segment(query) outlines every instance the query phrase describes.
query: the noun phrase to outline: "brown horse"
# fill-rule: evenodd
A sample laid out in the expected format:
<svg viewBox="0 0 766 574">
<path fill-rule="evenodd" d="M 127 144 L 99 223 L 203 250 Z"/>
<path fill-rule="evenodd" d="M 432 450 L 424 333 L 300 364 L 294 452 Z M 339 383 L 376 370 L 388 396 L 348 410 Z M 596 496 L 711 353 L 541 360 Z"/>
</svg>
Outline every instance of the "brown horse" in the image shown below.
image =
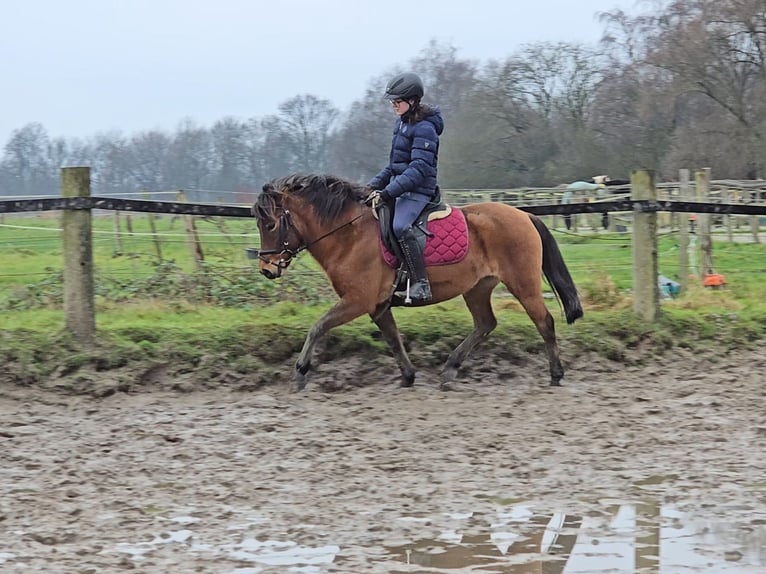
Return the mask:
<svg viewBox="0 0 766 574">
<path fill-rule="evenodd" d="M 295 174 L 266 183 L 253 208 L 260 234 L 261 250 L 256 250 L 261 274 L 272 280 L 279 277 L 297 253 L 307 249 L 327 275 L 340 300 L 312 326 L 295 365 L 294 390 L 301 390 L 305 386 L 316 341 L 330 330 L 368 313 L 395 354 L 401 373 L 403 386 L 412 386 L 416 371 L 406 353 L 390 307 L 395 271 L 384 262 L 379 243 L 379 225 L 370 208 L 364 204 L 367 190 L 362 186 L 331 175 L 307 175 Z M 428 268 L 433 296 L 430 305 L 462 295 L 474 320 L 474 329 L 449 356 L 441 372 L 444 382 L 452 380 L 471 350 L 495 328 L 497 322 L 490 303 L 493 290 L 501 281 L 521 304 L 543 338 L 550 367 L 551 385 L 559 385 L 564 373 L 560 360 L 553 319 L 546 306 L 542 294 L 542 274 L 546 277 L 563 306 L 567 322 L 571 324 L 583 314 L 577 291 L 553 236 L 540 218 L 502 203 L 482 203 L 461 207 L 467 222 L 469 237 L 468 253 L 461 262 Z"/>
</svg>

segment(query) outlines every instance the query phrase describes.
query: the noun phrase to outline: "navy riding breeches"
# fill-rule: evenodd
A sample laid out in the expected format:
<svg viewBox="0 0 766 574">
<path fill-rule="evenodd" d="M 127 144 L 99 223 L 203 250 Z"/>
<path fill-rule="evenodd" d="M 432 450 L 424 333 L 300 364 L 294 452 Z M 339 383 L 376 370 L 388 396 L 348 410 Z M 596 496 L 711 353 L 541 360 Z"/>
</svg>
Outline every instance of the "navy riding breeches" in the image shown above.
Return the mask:
<svg viewBox="0 0 766 574">
<path fill-rule="evenodd" d="M 393 232 L 396 237 L 400 238 L 405 230 L 411 227 L 427 204 L 428 200 L 427 196 L 419 194 L 408 195 L 406 196 L 401 196 L 395 199 L 394 213 L 392 227 Z"/>
</svg>

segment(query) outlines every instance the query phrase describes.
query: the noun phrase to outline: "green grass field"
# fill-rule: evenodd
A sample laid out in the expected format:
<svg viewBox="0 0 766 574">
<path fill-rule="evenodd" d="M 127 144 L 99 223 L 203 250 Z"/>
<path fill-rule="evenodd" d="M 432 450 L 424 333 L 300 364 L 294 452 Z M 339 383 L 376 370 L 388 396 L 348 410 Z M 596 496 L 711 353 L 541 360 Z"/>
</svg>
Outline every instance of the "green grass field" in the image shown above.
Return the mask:
<svg viewBox="0 0 766 574">
<path fill-rule="evenodd" d="M 94 268 L 99 277 L 130 282 L 155 275 L 160 261 L 171 264 L 181 272 L 192 273 L 195 269 L 181 217 L 155 216 L 156 236 L 151 233 L 148 214 L 135 213 L 130 215 L 130 232 L 127 215 L 122 214 L 120 221 L 121 234 L 118 240 L 113 216 L 95 217 L 93 225 Z M 59 217 L 51 213 L 34 217 L 5 218 L 0 228 L 0 242 L 3 265 L 0 271 L 0 298 L 9 291 L 48 279 L 54 280 L 62 268 L 62 247 Z M 574 234 L 554 232 L 575 280 L 579 284 L 602 281 L 611 282 L 619 291 L 629 290 L 632 282 L 631 242 L 629 234 Z M 253 263 L 246 258 L 244 248 L 258 245 L 257 229 L 253 220 L 230 218 L 196 218 L 196 224 L 208 273 L 226 274 L 228 270 L 253 269 Z M 766 270 L 763 262 L 766 248 L 759 244 L 716 241 L 714 255 L 715 271 L 725 274 L 729 282 L 728 289 L 745 294 L 757 289 Z M 660 239 L 658 249 L 660 273 L 677 280 L 679 260 L 678 234 L 665 234 Z M 309 255 L 303 255 L 291 269 L 291 274 L 306 274 L 313 279 L 321 274 Z M 263 281 L 259 276 L 253 275 L 253 281 Z"/>
<path fill-rule="evenodd" d="M 308 254 L 302 255 L 280 281 L 262 278 L 243 250 L 258 243 L 254 220 L 198 219 L 197 226 L 206 262 L 197 270 L 186 242 L 183 218 L 157 217 L 156 224 L 162 256 L 160 263 L 146 214 L 132 214 L 130 234 L 123 216 L 121 244 L 117 239 L 112 215 L 93 220 L 99 350 L 82 354 L 63 330 L 61 270 L 63 262 L 58 217 L 52 216 L 4 218 L 0 230 L 1 251 L 0 292 L 2 355 L 7 362 L 29 369 L 31 365 L 46 372 L 68 362 L 91 361 L 107 365 L 172 356 L 193 365 L 204 355 L 215 354 L 222 362 L 246 370 L 289 359 L 300 348 L 309 327 L 335 299 L 325 277 Z M 632 256 L 629 234 L 578 235 L 554 232 L 583 298 L 586 316 L 574 326 L 566 326 L 555 299 L 548 299 L 563 345 L 571 354 L 590 350 L 621 361 L 627 350 L 650 340 L 652 352 L 663 353 L 679 345 L 716 353 L 749 346 L 766 338 L 766 245 L 714 241 L 714 269 L 727 277 L 726 288 L 712 291 L 691 280 L 689 290 L 676 299 L 663 301 L 661 319 L 652 325 L 642 322 L 631 311 Z M 421 360 L 438 362 L 471 330 L 471 318 L 459 299 L 417 310 L 397 309 L 395 314 L 405 337 L 431 354 Z M 499 325 L 491 340 L 515 349 L 540 350 L 543 344 L 527 317 L 502 287 L 498 289 L 495 300 Z M 328 346 L 336 355 L 373 349 L 378 356 L 383 346 L 366 316 L 330 333 Z M 677 275 L 679 254 L 677 234 L 664 234 L 658 244 L 660 272 L 671 279 Z"/>
<path fill-rule="evenodd" d="M 119 276 L 134 276 L 150 274 L 159 258 L 154 239 L 160 244 L 160 253 L 163 260 L 174 261 L 184 270 L 191 271 L 194 267 L 187 241 L 183 217 L 155 216 L 156 237 L 151 231 L 148 214 L 138 213 L 127 216 L 123 213 L 120 218 L 121 234 L 117 235 L 114 218 L 110 216 L 93 217 L 93 244 L 94 266 L 99 272 Z M 0 244 L 3 254 L 4 268 L 0 273 L 0 287 L 24 284 L 36 277 L 44 276 L 62 267 L 62 249 L 60 219 L 53 212 L 35 217 L 5 218 L 0 228 Z M 247 219 L 197 218 L 195 222 L 206 258 L 213 263 L 245 264 L 244 247 L 251 246 L 257 242 L 258 235 L 254 220 Z"/>
</svg>

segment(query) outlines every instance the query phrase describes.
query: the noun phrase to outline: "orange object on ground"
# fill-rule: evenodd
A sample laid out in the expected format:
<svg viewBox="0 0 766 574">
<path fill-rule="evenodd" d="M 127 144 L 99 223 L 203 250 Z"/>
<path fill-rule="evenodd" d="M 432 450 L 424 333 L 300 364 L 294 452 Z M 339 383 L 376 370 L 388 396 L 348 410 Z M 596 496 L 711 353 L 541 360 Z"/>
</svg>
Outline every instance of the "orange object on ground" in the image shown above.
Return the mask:
<svg viewBox="0 0 766 574">
<path fill-rule="evenodd" d="M 721 287 L 726 284 L 725 277 L 721 274 L 705 274 L 703 280 L 703 285 L 707 287 Z"/>
</svg>

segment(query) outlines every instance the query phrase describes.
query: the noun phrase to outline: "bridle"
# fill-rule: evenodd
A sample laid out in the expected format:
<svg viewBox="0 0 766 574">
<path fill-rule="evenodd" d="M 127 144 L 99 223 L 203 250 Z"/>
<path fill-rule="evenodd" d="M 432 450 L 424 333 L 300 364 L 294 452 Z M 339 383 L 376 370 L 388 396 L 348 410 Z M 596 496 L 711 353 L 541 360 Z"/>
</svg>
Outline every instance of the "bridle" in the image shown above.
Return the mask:
<svg viewBox="0 0 766 574">
<path fill-rule="evenodd" d="M 297 249 L 291 249 L 289 243 L 288 232 L 292 229 L 294 230 L 290 212 L 284 208 L 279 218 L 279 232 L 277 241 L 277 245 L 281 245 L 281 248 L 267 249 L 262 249 L 252 248 L 248 249 L 248 256 L 277 266 L 277 275 L 281 275 L 282 270 L 288 267 L 293 257 L 308 247 L 304 241 Z M 281 254 L 279 261 L 275 263 L 265 258 L 265 255 Z M 300 238 L 296 232 L 296 236 L 300 241 Z"/>
<path fill-rule="evenodd" d="M 282 246 L 271 249 L 263 249 L 251 248 L 247 250 L 250 258 L 257 259 L 277 267 L 277 276 L 281 275 L 282 270 L 287 268 L 294 257 L 300 253 L 343 228 L 352 224 L 363 216 L 364 212 L 313 240 L 307 242 L 298 234 L 292 221 L 291 214 L 289 210 L 282 208 L 282 212 L 279 218 L 279 231 L 277 240 L 277 244 Z M 288 235 L 291 230 L 300 243 L 297 248 L 291 248 Z M 267 259 L 263 256 L 279 254 L 280 258 L 276 263 Z"/>
</svg>

